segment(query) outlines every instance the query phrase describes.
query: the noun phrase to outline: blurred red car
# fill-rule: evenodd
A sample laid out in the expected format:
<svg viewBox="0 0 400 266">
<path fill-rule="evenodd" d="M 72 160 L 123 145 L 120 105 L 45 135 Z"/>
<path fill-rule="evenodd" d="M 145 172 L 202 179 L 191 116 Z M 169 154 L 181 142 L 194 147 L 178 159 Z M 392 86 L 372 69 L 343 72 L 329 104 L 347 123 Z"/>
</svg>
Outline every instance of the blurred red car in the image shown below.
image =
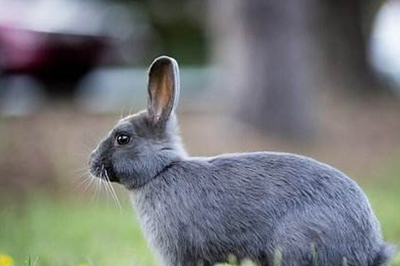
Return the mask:
<svg viewBox="0 0 400 266">
<path fill-rule="evenodd" d="M 119 18 L 126 19 L 127 16 L 115 16 L 121 8 L 116 8 L 102 2 L 59 0 L 13 1 L 0 1 L 1 8 L 0 13 L 0 75 L 5 76 L 22 74 L 31 76 L 42 82 L 50 93 L 57 94 L 69 93 L 74 89 L 77 82 L 92 69 L 101 63 L 115 39 L 109 29 L 112 24 L 116 27 L 122 27 Z M 110 14 L 114 15 L 114 19 L 110 19 Z M 129 24 L 125 20 L 123 27 Z"/>
<path fill-rule="evenodd" d="M 46 83 L 74 81 L 79 79 L 99 63 L 99 60 L 106 47 L 107 41 L 105 37 L 42 32 L 25 29 L 21 29 L 10 27 L 0 26 L 0 68 L 3 75 L 18 74 L 26 74 L 31 75 Z"/>
</svg>

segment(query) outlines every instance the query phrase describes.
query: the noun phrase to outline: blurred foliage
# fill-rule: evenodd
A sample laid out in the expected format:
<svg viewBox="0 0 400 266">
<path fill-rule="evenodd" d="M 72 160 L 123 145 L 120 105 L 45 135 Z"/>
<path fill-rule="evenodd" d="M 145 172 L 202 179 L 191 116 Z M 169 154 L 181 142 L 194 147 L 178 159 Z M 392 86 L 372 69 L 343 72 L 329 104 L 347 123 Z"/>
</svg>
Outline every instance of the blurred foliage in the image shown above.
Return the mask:
<svg viewBox="0 0 400 266">
<path fill-rule="evenodd" d="M 208 51 L 208 44 L 206 41 L 206 34 L 204 25 L 205 21 L 205 11 L 206 6 L 203 1 L 193 0 L 188 1 L 174 0 L 170 1 L 156 0 L 132 0 L 122 2 L 128 5 L 132 13 L 144 17 L 149 23 L 154 34 L 150 48 L 149 56 L 142 64 L 147 66 L 149 61 L 152 61 L 156 55 L 166 54 L 175 58 L 182 64 L 201 64 L 205 62 Z"/>
</svg>

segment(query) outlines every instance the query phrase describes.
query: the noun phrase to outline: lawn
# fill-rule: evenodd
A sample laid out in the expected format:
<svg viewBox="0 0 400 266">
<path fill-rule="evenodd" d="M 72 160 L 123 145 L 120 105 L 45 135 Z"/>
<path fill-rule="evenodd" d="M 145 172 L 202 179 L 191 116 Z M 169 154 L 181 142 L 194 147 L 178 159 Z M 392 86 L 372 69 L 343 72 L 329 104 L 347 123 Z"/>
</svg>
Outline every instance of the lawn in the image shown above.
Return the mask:
<svg viewBox="0 0 400 266">
<path fill-rule="evenodd" d="M 14 258 L 16 266 L 28 265 L 27 260 L 31 261 L 30 265 L 43 266 L 75 266 L 81 264 L 92 266 L 121 266 L 140 265 L 147 266 L 156 265 L 148 248 L 142 236 L 133 211 L 127 199 L 122 201 L 122 211 L 120 211 L 110 199 L 104 198 L 94 199 L 90 197 L 56 197 L 45 196 L 41 195 L 33 197 L 27 204 L 8 204 L 0 209 L 0 253 L 7 254 Z M 399 181 L 396 177 L 397 171 L 386 172 L 384 178 L 369 179 L 361 184 L 365 190 L 382 225 L 385 239 L 400 246 L 400 205 Z M 393 265 L 400 265 L 400 256 L 397 256 Z"/>
<path fill-rule="evenodd" d="M 134 212 L 128 203 L 123 203 L 122 212 L 111 202 L 105 199 L 92 200 L 90 197 L 86 200 L 80 197 L 76 199 L 69 197 L 58 199 L 43 197 L 33 198 L 28 204 L 5 207 L 0 212 L 1 221 L 0 228 L 0 253 L 6 254 L 14 258 L 16 265 L 27 265 L 26 261 L 30 258 L 34 266 L 73 266 L 81 264 L 92 266 L 108 266 L 155 265 L 151 255 L 141 234 L 140 229 L 135 219 Z"/>
</svg>

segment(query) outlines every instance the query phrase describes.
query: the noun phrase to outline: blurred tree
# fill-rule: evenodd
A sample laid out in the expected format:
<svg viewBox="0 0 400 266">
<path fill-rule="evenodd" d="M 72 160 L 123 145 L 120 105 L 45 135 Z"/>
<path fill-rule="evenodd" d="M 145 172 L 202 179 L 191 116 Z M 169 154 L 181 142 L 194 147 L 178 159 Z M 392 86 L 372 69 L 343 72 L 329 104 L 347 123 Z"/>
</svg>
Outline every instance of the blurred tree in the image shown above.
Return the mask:
<svg viewBox="0 0 400 266">
<path fill-rule="evenodd" d="M 221 86 L 231 89 L 236 96 L 235 107 L 241 118 L 270 133 L 275 133 L 288 138 L 306 138 L 311 136 L 313 131 L 312 106 L 315 99 L 314 93 L 317 89 L 324 89 L 361 92 L 379 91 L 379 86 L 368 64 L 366 44 L 362 19 L 367 2 L 340 0 L 269 1 L 265 0 L 239 1 L 209 0 L 210 21 L 209 27 L 213 42 L 212 58 L 224 69 Z"/>
<path fill-rule="evenodd" d="M 221 64 L 225 75 L 220 79 L 224 82 L 220 86 L 231 89 L 236 98 L 234 99 L 235 107 L 241 118 L 270 133 L 275 133 L 288 137 L 306 137 L 310 135 L 312 127 L 310 117 L 311 113 L 309 104 L 312 97 L 311 89 L 315 83 L 316 76 L 312 68 L 313 50 L 314 44 L 311 37 L 313 8 L 308 3 L 313 0 L 293 1 L 267 1 L 263 0 L 243 1 L 238 0 L 230 1 L 210 1 L 210 27 L 214 42 L 213 56 L 217 64 Z"/>
<path fill-rule="evenodd" d="M 327 0 L 323 1 L 315 1 L 314 5 L 318 5 L 318 15 L 316 23 L 318 27 L 316 32 L 315 37 L 319 43 L 319 49 L 321 49 L 322 59 L 324 63 L 323 76 L 329 88 L 336 89 L 341 89 L 346 92 L 353 92 L 361 94 L 379 93 L 385 91 L 385 88 L 378 80 L 368 61 L 368 44 L 372 23 L 379 6 L 383 1 L 378 0 L 374 1 L 369 1 L 355 0 L 351 1 L 341 0 Z"/>
<path fill-rule="evenodd" d="M 132 12 L 139 12 L 142 16 L 146 17 L 152 30 L 153 38 L 152 43 L 149 48 L 151 51 L 148 57 L 141 63 L 146 67 L 148 62 L 154 59 L 154 55 L 167 54 L 174 57 L 182 64 L 201 64 L 205 62 L 207 51 L 207 44 L 205 38 L 203 23 L 205 15 L 206 7 L 202 1 L 196 0 L 172 0 L 168 1 L 160 0 L 130 0 L 131 3 L 130 8 Z"/>
</svg>

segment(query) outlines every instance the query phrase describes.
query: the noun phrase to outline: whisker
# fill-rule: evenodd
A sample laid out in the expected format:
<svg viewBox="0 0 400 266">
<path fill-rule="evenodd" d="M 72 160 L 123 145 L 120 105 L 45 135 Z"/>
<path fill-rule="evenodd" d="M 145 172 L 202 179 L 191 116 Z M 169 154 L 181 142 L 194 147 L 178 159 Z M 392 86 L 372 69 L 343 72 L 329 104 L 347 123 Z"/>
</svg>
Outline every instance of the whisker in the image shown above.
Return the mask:
<svg viewBox="0 0 400 266">
<path fill-rule="evenodd" d="M 100 186 L 101 190 L 100 191 L 100 195 L 103 191 L 104 187 L 103 181 L 104 183 L 104 176 L 103 172 L 104 168 L 104 165 L 101 165 L 100 172 L 100 179 L 99 177 L 100 182 Z"/>
<path fill-rule="evenodd" d="M 86 177 L 91 173 L 89 172 L 91 171 L 87 170 L 86 171 L 79 175 L 78 178 L 80 179 Z"/>
<path fill-rule="evenodd" d="M 89 181 L 90 183 L 90 177 L 88 173 L 86 173 L 79 177 L 80 179 L 79 184 L 77 186 L 78 188 L 82 188 L 81 187 L 86 185 Z"/>
<path fill-rule="evenodd" d="M 88 167 L 87 166 L 83 166 L 83 167 L 78 168 L 75 170 L 74 171 L 75 173 L 79 173 L 86 172 L 88 171 Z"/>
<path fill-rule="evenodd" d="M 96 178 L 95 181 L 96 186 L 95 199 L 94 199 L 96 203 L 98 202 L 100 190 L 101 184 L 101 178 Z"/>
<path fill-rule="evenodd" d="M 122 106 L 120 114 L 120 121 L 124 116 L 124 109 Z"/>
<path fill-rule="evenodd" d="M 111 194 L 114 199 L 115 203 L 116 203 L 118 208 L 121 214 L 122 210 L 122 207 L 119 199 L 111 183 L 110 178 L 108 174 L 107 168 L 105 171 L 106 180 L 107 178 L 109 189 L 110 187 Z"/>
<path fill-rule="evenodd" d="M 89 151 L 93 150 L 93 147 L 92 147 L 88 144 L 86 142 L 82 141 L 83 146 L 89 150 Z"/>
<path fill-rule="evenodd" d="M 104 185 L 107 196 L 111 195 L 111 194 L 110 190 L 108 186 L 108 182 L 107 182 L 104 170 L 104 167 L 102 167 L 101 175 L 102 179 L 102 185 L 104 181 Z"/>
<path fill-rule="evenodd" d="M 74 184 L 76 187 L 76 188 L 80 189 L 87 184 L 90 180 L 90 173 L 89 169 L 86 169 L 85 172 L 79 175 L 75 181 L 74 179 Z"/>
<path fill-rule="evenodd" d="M 92 185 L 96 178 L 97 177 L 95 177 L 91 174 L 89 174 L 89 179 L 90 179 L 89 183 L 85 186 L 83 190 L 84 190 L 85 193 L 91 185 Z"/>
<path fill-rule="evenodd" d="M 103 178 L 104 176 L 104 181 L 105 187 L 107 191 L 111 196 L 111 197 L 118 208 L 121 214 L 122 210 L 122 208 L 119 200 L 113 188 L 109 177 L 108 172 L 105 168 L 103 172 L 102 173 Z"/>
</svg>

